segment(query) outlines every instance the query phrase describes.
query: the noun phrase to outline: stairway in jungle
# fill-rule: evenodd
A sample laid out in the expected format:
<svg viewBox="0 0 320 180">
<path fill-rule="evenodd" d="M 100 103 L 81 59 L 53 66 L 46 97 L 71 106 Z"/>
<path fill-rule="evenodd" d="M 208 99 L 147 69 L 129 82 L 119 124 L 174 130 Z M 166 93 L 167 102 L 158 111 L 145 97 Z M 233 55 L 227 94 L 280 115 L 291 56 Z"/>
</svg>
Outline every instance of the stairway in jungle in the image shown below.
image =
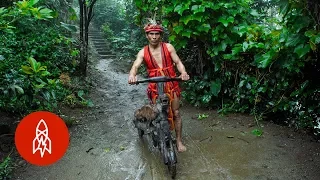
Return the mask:
<svg viewBox="0 0 320 180">
<path fill-rule="evenodd" d="M 89 38 L 93 43 L 93 44 L 101 58 L 102 59 L 115 58 L 116 56 L 110 49 L 110 43 L 104 38 L 103 33 L 97 30 L 93 29 L 92 28 L 89 32 Z"/>
</svg>

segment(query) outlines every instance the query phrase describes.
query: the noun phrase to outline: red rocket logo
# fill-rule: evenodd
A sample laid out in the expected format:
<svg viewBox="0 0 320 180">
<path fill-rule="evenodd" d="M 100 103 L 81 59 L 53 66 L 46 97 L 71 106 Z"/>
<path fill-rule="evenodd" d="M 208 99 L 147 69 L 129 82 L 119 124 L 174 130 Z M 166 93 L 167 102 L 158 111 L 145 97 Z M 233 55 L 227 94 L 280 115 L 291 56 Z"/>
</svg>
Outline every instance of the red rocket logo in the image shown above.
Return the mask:
<svg viewBox="0 0 320 180">
<path fill-rule="evenodd" d="M 28 162 L 32 164 L 41 166 L 50 165 L 58 161 L 64 155 L 67 150 L 69 143 L 69 133 L 67 128 L 63 120 L 58 116 L 50 112 L 43 111 L 39 111 L 30 114 L 24 118 L 22 120 L 18 125 L 15 134 L 15 144 L 20 155 Z"/>
<path fill-rule="evenodd" d="M 41 119 L 36 128 L 36 136 L 33 141 L 33 154 L 34 154 L 38 151 L 40 152 L 42 159 L 46 150 L 50 155 L 51 153 L 51 141 L 48 135 L 48 129 L 47 125 L 43 119 Z M 43 130 L 39 129 L 41 128 L 45 128 Z"/>
</svg>

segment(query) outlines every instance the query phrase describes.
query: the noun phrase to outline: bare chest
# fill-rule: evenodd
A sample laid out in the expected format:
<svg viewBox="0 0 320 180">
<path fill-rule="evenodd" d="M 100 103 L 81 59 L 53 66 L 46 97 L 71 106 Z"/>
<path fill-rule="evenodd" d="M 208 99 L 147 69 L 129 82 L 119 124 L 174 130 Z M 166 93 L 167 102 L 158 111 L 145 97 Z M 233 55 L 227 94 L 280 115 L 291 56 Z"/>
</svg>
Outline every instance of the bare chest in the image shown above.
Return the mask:
<svg viewBox="0 0 320 180">
<path fill-rule="evenodd" d="M 150 52 L 155 61 L 161 69 L 163 67 L 162 63 L 162 59 L 161 50 L 159 47 L 158 49 L 152 50 L 150 48 Z"/>
</svg>

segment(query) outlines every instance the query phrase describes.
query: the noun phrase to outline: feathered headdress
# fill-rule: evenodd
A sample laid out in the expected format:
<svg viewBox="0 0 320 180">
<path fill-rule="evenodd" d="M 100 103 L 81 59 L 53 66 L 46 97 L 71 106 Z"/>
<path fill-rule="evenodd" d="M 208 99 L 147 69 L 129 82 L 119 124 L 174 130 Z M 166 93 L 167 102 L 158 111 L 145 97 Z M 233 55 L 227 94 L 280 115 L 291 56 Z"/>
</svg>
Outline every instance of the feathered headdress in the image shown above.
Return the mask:
<svg viewBox="0 0 320 180">
<path fill-rule="evenodd" d="M 145 27 L 144 28 L 144 29 L 146 33 L 152 31 L 156 31 L 163 32 L 163 28 L 160 23 L 159 25 L 156 20 L 156 14 L 155 12 L 153 19 L 151 18 L 147 18 L 148 22 L 149 21 Z"/>
</svg>

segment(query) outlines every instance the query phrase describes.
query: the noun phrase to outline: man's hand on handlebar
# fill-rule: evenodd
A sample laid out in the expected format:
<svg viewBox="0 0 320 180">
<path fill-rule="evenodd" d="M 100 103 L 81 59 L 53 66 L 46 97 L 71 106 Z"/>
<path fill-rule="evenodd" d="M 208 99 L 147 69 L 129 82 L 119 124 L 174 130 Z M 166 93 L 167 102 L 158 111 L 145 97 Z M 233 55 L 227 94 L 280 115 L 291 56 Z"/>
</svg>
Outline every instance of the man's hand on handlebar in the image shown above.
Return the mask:
<svg viewBox="0 0 320 180">
<path fill-rule="evenodd" d="M 185 72 L 181 73 L 182 74 L 178 77 L 180 78 L 184 81 L 190 80 L 188 79 L 190 78 L 189 75 L 186 73 L 188 72 Z"/>
<path fill-rule="evenodd" d="M 129 75 L 129 78 L 128 83 L 131 84 L 136 84 L 137 78 L 137 76 L 131 75 Z"/>
</svg>

